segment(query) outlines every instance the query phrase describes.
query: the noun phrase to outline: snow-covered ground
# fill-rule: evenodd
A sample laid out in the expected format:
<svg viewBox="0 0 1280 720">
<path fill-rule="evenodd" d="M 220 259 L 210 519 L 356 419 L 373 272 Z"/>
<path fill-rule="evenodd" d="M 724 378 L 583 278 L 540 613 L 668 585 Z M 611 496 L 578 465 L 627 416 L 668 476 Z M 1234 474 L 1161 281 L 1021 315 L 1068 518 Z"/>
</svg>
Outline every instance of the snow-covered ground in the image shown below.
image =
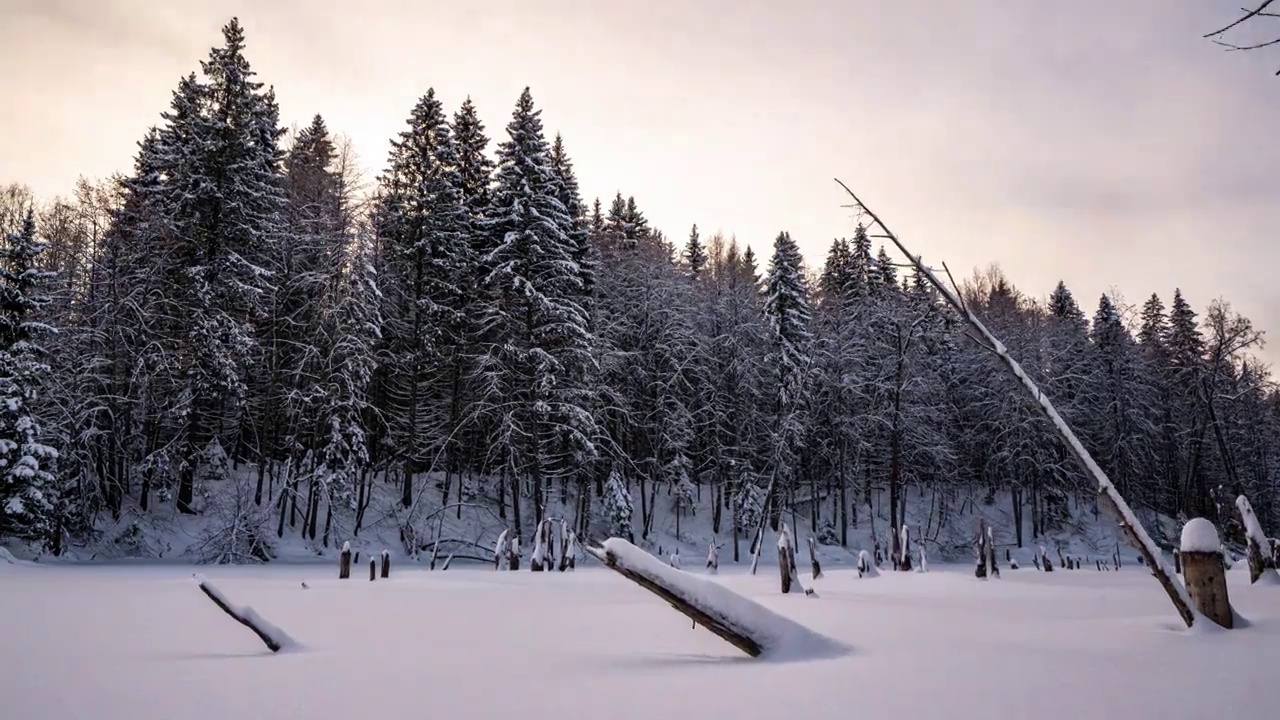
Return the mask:
<svg viewBox="0 0 1280 720">
<path fill-rule="evenodd" d="M 751 576 L 740 567 L 723 566 L 714 581 L 849 647 L 843 654 L 796 663 L 751 659 L 618 575 L 588 560 L 574 573 L 493 572 L 471 564 L 444 572 L 399 566 L 388 581 L 369 582 L 364 564 L 342 582 L 331 564 L 218 567 L 0 564 L 0 716 L 7 720 L 225 720 L 230 718 L 531 720 L 697 718 L 1031 718 L 1037 720 L 1112 718 L 1268 720 L 1280 716 L 1274 689 L 1280 670 L 1280 587 L 1248 587 L 1248 572 L 1230 572 L 1233 605 L 1251 624 L 1235 631 L 1185 630 L 1150 574 L 1133 564 L 1118 572 L 1003 570 L 1002 580 L 976 581 L 969 567 L 931 564 L 929 573 L 893 573 L 861 581 L 849 566 L 827 569 L 816 585 L 821 598 L 779 595 L 776 568 Z M 191 578 L 198 569 L 237 605 L 248 605 L 302 645 L 276 655 L 206 598 Z"/>
</svg>

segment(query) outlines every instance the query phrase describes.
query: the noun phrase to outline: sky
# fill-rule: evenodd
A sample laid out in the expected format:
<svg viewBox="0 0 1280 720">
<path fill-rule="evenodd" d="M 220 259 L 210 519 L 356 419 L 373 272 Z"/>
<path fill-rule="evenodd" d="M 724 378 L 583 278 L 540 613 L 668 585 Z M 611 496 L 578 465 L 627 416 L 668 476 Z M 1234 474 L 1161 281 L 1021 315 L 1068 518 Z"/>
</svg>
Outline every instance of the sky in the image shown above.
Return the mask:
<svg viewBox="0 0 1280 720">
<path fill-rule="evenodd" d="M 587 198 L 633 195 L 653 225 L 682 242 L 691 227 L 734 235 L 766 258 L 774 236 L 787 229 L 816 267 L 834 237 L 851 235 L 854 219 L 835 177 L 845 180 L 927 264 L 947 263 L 958 278 L 996 262 L 1022 291 L 1043 298 L 1063 279 L 1090 316 L 1102 292 L 1116 292 L 1132 306 L 1157 291 L 1167 303 L 1178 286 L 1198 310 L 1222 297 L 1264 330 L 1280 332 L 1279 246 L 1273 181 L 1279 164 L 1280 51 L 1226 52 L 1201 36 L 1238 16 L 1241 0 L 1077 0 L 1068 3 L 1013 0 L 787 0 L 447 0 L 0 0 L 0 183 L 25 182 L 43 197 L 70 192 L 78 175 L 99 178 L 130 169 L 137 140 L 160 118 L 180 77 L 198 69 L 228 18 L 238 16 L 246 29 L 248 57 L 261 80 L 275 87 L 285 125 L 305 125 L 316 112 L 351 141 L 372 180 L 416 100 L 432 86 L 451 111 L 470 95 L 495 141 L 500 139 L 522 87 L 530 86 L 549 133 L 562 132 Z M 1280 341 L 1264 355 L 1280 359 Z"/>
</svg>

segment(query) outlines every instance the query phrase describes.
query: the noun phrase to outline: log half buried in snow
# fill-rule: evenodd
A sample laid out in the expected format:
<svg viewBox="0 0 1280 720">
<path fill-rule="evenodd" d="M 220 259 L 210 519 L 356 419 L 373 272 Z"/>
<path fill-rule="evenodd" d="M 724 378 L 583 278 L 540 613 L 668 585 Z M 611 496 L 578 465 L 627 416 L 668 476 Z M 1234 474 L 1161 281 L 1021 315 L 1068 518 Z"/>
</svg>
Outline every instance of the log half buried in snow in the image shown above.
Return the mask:
<svg viewBox="0 0 1280 720">
<path fill-rule="evenodd" d="M 252 630 L 267 646 L 273 652 L 278 652 L 282 649 L 295 645 L 295 641 L 282 630 L 257 614 L 252 607 L 234 605 L 202 575 L 193 576 L 200 589 L 222 610 L 238 622 Z"/>
<path fill-rule="evenodd" d="M 838 642 L 819 634 L 744 597 L 713 581 L 669 567 L 643 550 L 622 539 L 612 537 L 599 547 L 583 546 L 584 551 L 618 573 L 668 602 L 672 607 L 752 657 L 780 660 L 815 659 L 843 654 L 846 649 Z"/>
</svg>

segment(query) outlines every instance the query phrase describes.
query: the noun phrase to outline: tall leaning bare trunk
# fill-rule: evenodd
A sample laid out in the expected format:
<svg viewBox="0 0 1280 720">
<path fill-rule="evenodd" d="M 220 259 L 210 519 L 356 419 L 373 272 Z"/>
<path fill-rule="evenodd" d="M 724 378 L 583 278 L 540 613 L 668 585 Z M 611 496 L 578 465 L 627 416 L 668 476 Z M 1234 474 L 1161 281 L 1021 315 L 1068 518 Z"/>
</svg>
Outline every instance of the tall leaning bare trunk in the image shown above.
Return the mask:
<svg viewBox="0 0 1280 720">
<path fill-rule="evenodd" d="M 857 208 L 880 229 L 882 237 L 891 241 L 943 298 L 976 333 L 974 339 L 995 355 L 1031 396 L 1051 423 L 1085 473 L 1093 479 L 1098 488 L 1099 503 L 1113 515 L 1131 543 L 1141 554 L 1188 628 L 1192 627 L 1196 616 L 1186 587 L 1168 566 L 1161 553 L 1112 482 L 1090 455 L 1047 397 L 1009 354 L 1004 345 L 994 336 L 951 288 L 941 282 L 932 270 L 924 264 L 920 257 L 912 254 L 895 234 L 843 182 L 836 180 L 853 200 Z"/>
</svg>

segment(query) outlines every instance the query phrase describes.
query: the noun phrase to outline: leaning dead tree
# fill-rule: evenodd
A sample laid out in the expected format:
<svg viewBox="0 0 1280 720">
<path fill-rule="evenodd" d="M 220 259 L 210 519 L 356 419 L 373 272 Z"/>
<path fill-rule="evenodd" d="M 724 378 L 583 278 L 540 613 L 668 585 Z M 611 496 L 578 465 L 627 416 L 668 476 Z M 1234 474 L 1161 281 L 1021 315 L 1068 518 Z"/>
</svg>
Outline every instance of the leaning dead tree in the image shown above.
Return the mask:
<svg viewBox="0 0 1280 720">
<path fill-rule="evenodd" d="M 955 290 L 940 281 L 933 271 L 907 249 L 902 242 L 858 196 L 837 178 L 836 182 L 850 195 L 859 211 L 867 216 L 881 232 L 880 236 L 891 241 L 943 298 L 976 333 L 970 337 L 995 355 L 1031 396 L 1059 434 L 1076 461 L 1097 486 L 1100 506 L 1113 515 L 1131 543 L 1142 555 L 1188 628 L 1196 622 L 1193 605 L 1186 587 L 1168 566 L 1159 550 L 1110 479 L 1090 455 L 1065 420 L 1004 346 L 966 305 Z"/>
<path fill-rule="evenodd" d="M 1230 51 L 1247 51 L 1256 50 L 1280 44 L 1280 37 L 1266 37 L 1240 43 L 1224 40 L 1228 33 L 1239 28 L 1250 28 L 1257 27 L 1259 18 L 1275 20 L 1280 19 L 1280 12 L 1267 10 L 1273 4 L 1274 0 L 1261 0 L 1254 9 L 1241 8 L 1242 15 L 1230 24 L 1203 36 Z M 1280 75 L 1280 70 L 1277 70 L 1276 75 Z"/>
</svg>

